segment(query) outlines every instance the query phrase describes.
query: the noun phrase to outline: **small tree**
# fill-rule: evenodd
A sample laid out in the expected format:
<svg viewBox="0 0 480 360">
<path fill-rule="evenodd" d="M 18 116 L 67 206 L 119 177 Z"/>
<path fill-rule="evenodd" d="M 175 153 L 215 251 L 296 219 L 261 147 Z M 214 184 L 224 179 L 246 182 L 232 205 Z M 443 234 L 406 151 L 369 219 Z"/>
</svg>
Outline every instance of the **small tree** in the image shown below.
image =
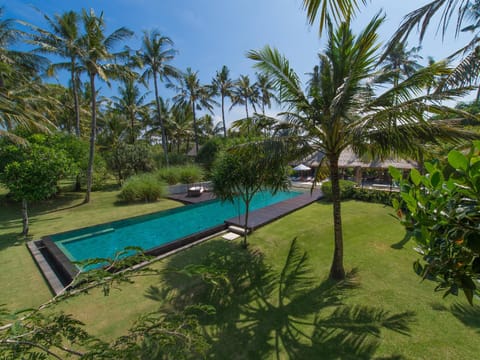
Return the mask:
<svg viewBox="0 0 480 360">
<path fill-rule="evenodd" d="M 415 271 L 424 278 L 432 279 L 438 282 L 437 291 L 445 291 L 445 296 L 449 294 L 457 295 L 459 290 L 463 291 L 471 305 L 474 293 L 479 294 L 478 283 L 480 277 L 480 141 L 475 141 L 468 156 L 454 150 L 448 154 L 448 167 L 436 162 L 424 164 L 427 172 L 423 177 L 416 169 L 411 171 L 409 179 L 403 180 L 399 171 L 391 168 L 390 171 L 395 180 L 401 183 L 401 201 L 394 200 L 393 204 L 401 221 L 414 236 L 418 244 L 418 251 L 423 257 L 423 262 L 417 260 L 414 265 Z"/>
<path fill-rule="evenodd" d="M 70 162 L 64 151 L 59 150 L 55 150 L 39 144 L 31 144 L 30 146 L 21 148 L 17 146 L 11 145 L 4 146 L 1 150 L 1 156 L 5 162 L 3 167 L 0 170 L 0 181 L 9 189 L 10 193 L 15 200 L 22 202 L 22 219 L 23 227 L 22 234 L 27 237 L 29 229 L 28 208 L 28 201 L 34 201 L 43 200 L 53 195 L 57 192 L 57 186 L 58 180 L 70 169 Z"/>
<path fill-rule="evenodd" d="M 247 248 L 247 230 L 250 204 L 255 194 L 262 190 L 266 190 L 271 191 L 274 195 L 277 191 L 287 189 L 289 184 L 288 178 L 289 168 L 286 156 L 278 156 L 279 152 L 287 153 L 281 144 L 272 140 L 259 143 L 248 143 L 230 149 L 222 153 L 218 158 L 213 167 L 212 174 L 213 190 L 217 197 L 224 201 L 229 201 L 233 202 L 237 196 L 244 202 L 246 210 L 244 225 L 244 239 L 243 246 Z"/>
</svg>

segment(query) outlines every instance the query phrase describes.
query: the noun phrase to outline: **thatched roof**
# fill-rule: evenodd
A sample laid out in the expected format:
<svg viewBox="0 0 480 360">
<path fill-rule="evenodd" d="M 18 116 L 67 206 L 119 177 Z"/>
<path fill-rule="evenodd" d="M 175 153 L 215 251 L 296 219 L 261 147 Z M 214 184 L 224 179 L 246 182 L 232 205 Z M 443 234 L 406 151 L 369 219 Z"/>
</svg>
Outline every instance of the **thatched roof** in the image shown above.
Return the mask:
<svg viewBox="0 0 480 360">
<path fill-rule="evenodd" d="M 384 159 L 383 161 L 378 159 L 369 161 L 369 160 L 358 157 L 349 147 L 341 153 L 339 160 L 339 167 L 344 168 L 356 168 L 354 167 L 384 169 L 391 166 L 400 169 L 410 169 L 415 168 L 419 165 L 415 161 L 395 158 Z M 323 152 L 317 152 L 301 162 L 311 167 L 318 167 L 324 156 Z"/>
</svg>

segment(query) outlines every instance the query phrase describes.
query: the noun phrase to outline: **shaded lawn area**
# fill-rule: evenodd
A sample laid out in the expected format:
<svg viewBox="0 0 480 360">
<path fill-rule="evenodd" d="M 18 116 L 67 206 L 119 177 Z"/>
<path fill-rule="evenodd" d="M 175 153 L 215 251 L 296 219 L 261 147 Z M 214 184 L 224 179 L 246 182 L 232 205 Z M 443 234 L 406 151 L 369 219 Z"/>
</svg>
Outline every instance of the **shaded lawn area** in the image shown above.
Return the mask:
<svg viewBox="0 0 480 360">
<path fill-rule="evenodd" d="M 30 239 L 39 239 L 43 236 L 88 226 L 173 208 L 181 205 L 180 203 L 165 199 L 152 203 L 142 203 L 127 205 L 118 202 L 117 190 L 92 192 L 91 202 L 83 205 L 84 193 L 66 192 L 62 193 L 56 198 L 52 200 L 31 204 L 29 208 L 30 224 Z M 25 245 L 25 241 L 21 235 L 22 228 L 20 204 L 7 201 L 5 197 L 6 191 L 0 188 L 0 286 L 2 290 L 0 294 L 0 304 L 7 304 L 9 309 L 18 309 L 36 306 L 49 299 L 51 294 Z"/>
<path fill-rule="evenodd" d="M 412 262 L 418 255 L 412 250 L 413 242 L 406 242 L 404 230 L 390 214 L 393 209 L 380 205 L 350 201 L 343 204 L 343 211 L 346 269 L 353 273 L 351 282 L 335 287 L 325 279 L 329 269 L 333 248 L 331 204 L 315 203 L 256 231 L 250 238 L 251 245 L 247 253 L 234 241 L 212 240 L 151 265 L 167 271 L 160 277 L 139 278 L 132 284 L 123 285 L 105 298 L 99 290 L 70 300 L 58 307 L 85 322 L 89 331 L 106 340 L 122 335 L 140 314 L 149 311 L 171 311 L 188 304 L 202 301 L 217 306 L 217 315 L 201 319 L 213 344 L 210 355 L 214 358 L 244 359 L 261 358 L 276 358 L 277 351 L 280 358 L 295 357 L 299 358 L 346 359 L 370 358 L 395 359 L 472 359 L 477 357 L 480 350 L 480 306 L 469 307 L 463 297 L 442 299 L 441 294 L 433 292 L 434 284 L 427 281 L 422 283 L 412 270 Z M 296 259 L 300 262 L 302 251 L 307 253 L 309 269 L 295 278 L 292 271 L 281 273 L 293 238 L 298 246 Z M 206 270 L 211 280 L 207 285 L 194 273 Z M 187 265 L 188 271 L 176 272 Z M 281 296 L 278 288 L 284 289 Z"/>
</svg>

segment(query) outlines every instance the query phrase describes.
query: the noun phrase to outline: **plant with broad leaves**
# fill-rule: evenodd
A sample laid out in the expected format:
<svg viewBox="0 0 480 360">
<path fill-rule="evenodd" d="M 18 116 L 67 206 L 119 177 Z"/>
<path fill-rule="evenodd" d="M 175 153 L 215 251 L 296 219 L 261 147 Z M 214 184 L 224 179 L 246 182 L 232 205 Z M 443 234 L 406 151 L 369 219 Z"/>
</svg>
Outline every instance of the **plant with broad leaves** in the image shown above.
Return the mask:
<svg viewBox="0 0 480 360">
<path fill-rule="evenodd" d="M 448 166 L 437 161 L 425 164 L 426 174 L 422 175 L 413 168 L 408 179 L 403 179 L 399 171 L 391 168 L 390 172 L 394 179 L 401 184 L 401 199 L 392 201 L 399 219 L 414 236 L 419 246 L 417 250 L 423 257 L 423 261 L 417 260 L 414 265 L 415 271 L 424 278 L 431 279 L 440 282 L 435 290 L 444 291 L 444 296 L 451 294 L 457 295 L 461 289 L 471 305 L 475 294 L 480 294 L 479 285 L 480 274 L 480 141 L 474 141 L 468 155 L 455 150 L 448 153 Z"/>
</svg>

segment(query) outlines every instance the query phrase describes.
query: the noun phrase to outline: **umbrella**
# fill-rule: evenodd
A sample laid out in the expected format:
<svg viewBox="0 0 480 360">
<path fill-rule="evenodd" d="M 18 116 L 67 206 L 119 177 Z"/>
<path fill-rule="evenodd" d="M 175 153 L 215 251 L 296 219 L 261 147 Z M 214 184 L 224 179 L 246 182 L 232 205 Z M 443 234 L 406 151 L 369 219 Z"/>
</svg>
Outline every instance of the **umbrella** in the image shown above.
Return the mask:
<svg viewBox="0 0 480 360">
<path fill-rule="evenodd" d="M 311 168 L 303 164 L 300 164 L 293 168 L 294 171 L 306 171 L 311 170 Z"/>
</svg>

